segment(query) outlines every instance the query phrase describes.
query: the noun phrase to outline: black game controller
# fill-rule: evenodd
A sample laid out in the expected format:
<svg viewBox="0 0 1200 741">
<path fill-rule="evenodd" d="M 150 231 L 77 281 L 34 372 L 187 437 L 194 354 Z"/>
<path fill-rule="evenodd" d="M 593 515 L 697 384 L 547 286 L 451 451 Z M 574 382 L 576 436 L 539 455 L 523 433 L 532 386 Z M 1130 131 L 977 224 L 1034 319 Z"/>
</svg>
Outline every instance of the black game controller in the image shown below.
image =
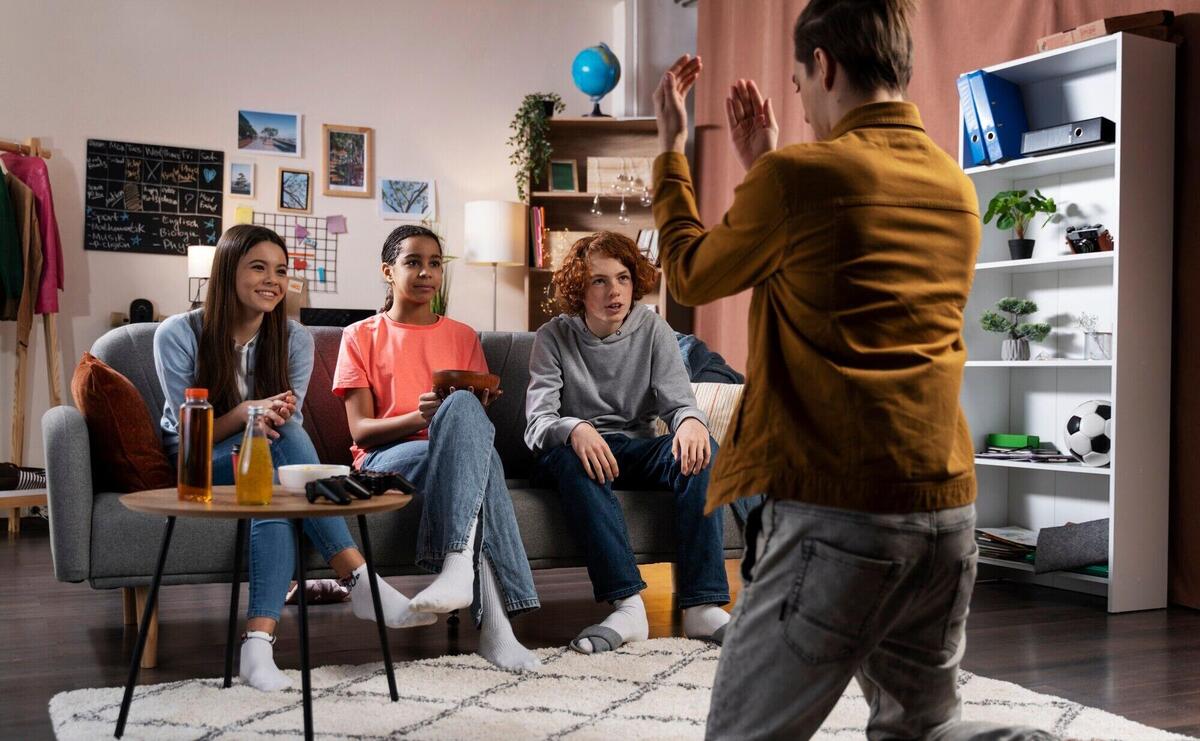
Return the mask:
<svg viewBox="0 0 1200 741">
<path fill-rule="evenodd" d="M 416 486 L 404 476 L 398 473 L 390 472 L 364 471 L 360 470 L 352 473 L 346 478 L 353 481 L 364 489 L 370 492 L 370 495 L 380 495 L 392 490 L 397 490 L 406 494 L 412 494 L 416 492 Z"/>
<path fill-rule="evenodd" d="M 347 505 L 351 503 L 351 498 L 347 496 L 341 483 L 332 478 L 327 478 L 309 482 L 305 486 L 306 497 L 309 503 L 315 504 L 317 500 L 322 498 L 339 505 Z"/>
</svg>

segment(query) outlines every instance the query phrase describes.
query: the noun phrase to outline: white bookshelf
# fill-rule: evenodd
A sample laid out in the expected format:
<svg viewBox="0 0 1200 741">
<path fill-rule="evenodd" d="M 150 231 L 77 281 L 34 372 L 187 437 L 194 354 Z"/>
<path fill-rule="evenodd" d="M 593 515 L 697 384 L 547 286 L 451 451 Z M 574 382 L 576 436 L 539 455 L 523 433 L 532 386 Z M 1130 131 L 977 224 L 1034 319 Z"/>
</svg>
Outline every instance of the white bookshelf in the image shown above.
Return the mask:
<svg viewBox="0 0 1200 741">
<path fill-rule="evenodd" d="M 985 224 L 973 289 L 966 309 L 964 334 L 969 356 L 961 397 L 977 450 L 989 432 L 1018 432 L 1036 435 L 1065 449 L 1064 427 L 1071 410 L 1088 399 L 1105 399 L 1113 402 L 1113 462 L 1108 468 L 976 459 L 980 526 L 1018 525 L 1035 529 L 1110 517 L 1109 578 L 1067 573 L 1033 575 L 1031 565 L 982 558 L 980 563 L 1006 570 L 1012 578 L 1107 596 L 1109 612 L 1162 608 L 1166 606 L 1170 423 L 1175 45 L 1142 37 L 1118 34 L 986 68 L 1020 86 L 1031 129 L 1103 115 L 1116 123 L 1116 144 L 965 169 L 977 189 L 981 215 L 998 190 L 1037 188 L 1058 202 L 1060 217 L 1044 227 L 1036 217 L 1025 236 L 1036 240 L 1032 259 L 1009 260 L 1007 241 L 1012 235 Z M 1046 359 L 1016 362 L 1000 361 L 1001 336 L 982 331 L 978 317 L 1005 295 L 1036 300 L 1040 311 L 1030 320 L 1050 322 L 1054 330 L 1043 343 L 1031 343 L 1031 356 Z M 1115 238 L 1115 252 L 1072 256 L 1064 240 L 1067 226 L 1102 223 Z M 1113 331 L 1112 361 L 1085 361 L 1082 332 L 1074 322 L 1082 311 L 1098 315 L 1100 329 Z"/>
</svg>

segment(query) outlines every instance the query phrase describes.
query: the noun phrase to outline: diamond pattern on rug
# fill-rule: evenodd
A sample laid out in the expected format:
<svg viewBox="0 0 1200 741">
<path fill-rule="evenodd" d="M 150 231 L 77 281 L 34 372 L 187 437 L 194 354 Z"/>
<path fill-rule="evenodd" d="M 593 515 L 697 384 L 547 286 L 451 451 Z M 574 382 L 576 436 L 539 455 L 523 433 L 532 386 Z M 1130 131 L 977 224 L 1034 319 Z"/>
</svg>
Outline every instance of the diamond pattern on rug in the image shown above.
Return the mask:
<svg viewBox="0 0 1200 741">
<path fill-rule="evenodd" d="M 400 702 L 391 703 L 382 664 L 321 667 L 312 671 L 314 731 L 319 738 L 370 741 L 394 738 L 433 739 L 560 739 L 574 741 L 653 738 L 702 739 L 719 649 L 706 643 L 678 638 L 665 638 L 630 644 L 611 652 L 589 656 L 558 648 L 537 651 L 544 664 L 540 670 L 522 674 L 503 673 L 476 655 L 450 656 L 395 665 Z M 220 679 L 197 679 L 137 688 L 127 726 L 125 739 L 238 741 L 300 735 L 303 729 L 299 671 L 289 670 L 295 688 L 276 693 L 262 693 L 240 684 L 221 690 Z M 961 672 L 959 684 L 964 703 L 963 718 L 1037 726 L 1066 737 L 1128 741 L 1172 741 L 1187 738 L 1141 725 L 1115 715 L 1006 683 Z M 115 724 L 123 688 L 65 691 L 51 699 L 49 709 L 56 736 L 64 741 L 111 737 Z M 868 708 L 856 683 L 851 683 L 816 737 L 820 739 L 863 738 Z"/>
</svg>

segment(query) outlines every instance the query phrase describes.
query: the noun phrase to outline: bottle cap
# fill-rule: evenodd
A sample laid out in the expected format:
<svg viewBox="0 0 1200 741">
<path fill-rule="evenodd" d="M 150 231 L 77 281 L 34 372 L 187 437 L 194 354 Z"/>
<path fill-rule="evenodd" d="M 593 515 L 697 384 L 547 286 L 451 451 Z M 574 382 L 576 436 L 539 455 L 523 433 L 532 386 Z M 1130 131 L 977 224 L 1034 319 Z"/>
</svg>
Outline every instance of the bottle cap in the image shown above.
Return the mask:
<svg viewBox="0 0 1200 741">
<path fill-rule="evenodd" d="M 185 400 L 208 400 L 208 390 L 204 388 L 187 388 L 185 391 Z"/>
</svg>

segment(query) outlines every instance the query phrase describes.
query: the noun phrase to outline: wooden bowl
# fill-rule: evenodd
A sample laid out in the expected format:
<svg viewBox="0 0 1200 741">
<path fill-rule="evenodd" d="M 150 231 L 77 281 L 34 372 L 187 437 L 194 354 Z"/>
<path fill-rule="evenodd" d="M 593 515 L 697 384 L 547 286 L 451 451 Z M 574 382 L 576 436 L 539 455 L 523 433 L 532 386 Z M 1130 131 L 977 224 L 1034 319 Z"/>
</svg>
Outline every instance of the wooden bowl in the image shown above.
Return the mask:
<svg viewBox="0 0 1200 741">
<path fill-rule="evenodd" d="M 499 388 L 500 377 L 494 374 L 476 372 L 464 370 L 440 370 L 433 373 L 433 383 L 434 391 L 444 398 L 450 394 L 450 389 L 465 390 L 474 388 L 476 396 L 481 396 L 485 390 L 493 393 Z"/>
</svg>

